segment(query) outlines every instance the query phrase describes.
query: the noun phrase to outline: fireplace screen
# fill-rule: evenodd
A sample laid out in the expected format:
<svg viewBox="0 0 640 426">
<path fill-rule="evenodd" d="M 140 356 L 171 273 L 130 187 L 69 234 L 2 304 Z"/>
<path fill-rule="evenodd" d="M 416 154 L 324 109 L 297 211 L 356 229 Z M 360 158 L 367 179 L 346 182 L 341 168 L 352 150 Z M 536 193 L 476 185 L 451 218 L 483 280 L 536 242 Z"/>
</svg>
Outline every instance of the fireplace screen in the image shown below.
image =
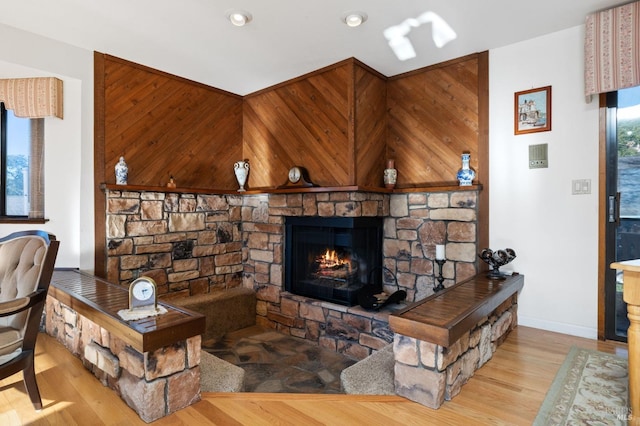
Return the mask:
<svg viewBox="0 0 640 426">
<path fill-rule="evenodd" d="M 307 217 L 287 217 L 285 223 L 286 227 L 285 270 L 285 289 L 291 293 L 350 306 L 356 305 L 358 290 L 377 278 L 370 271 L 381 271 L 382 218 L 329 218 Z"/>
</svg>

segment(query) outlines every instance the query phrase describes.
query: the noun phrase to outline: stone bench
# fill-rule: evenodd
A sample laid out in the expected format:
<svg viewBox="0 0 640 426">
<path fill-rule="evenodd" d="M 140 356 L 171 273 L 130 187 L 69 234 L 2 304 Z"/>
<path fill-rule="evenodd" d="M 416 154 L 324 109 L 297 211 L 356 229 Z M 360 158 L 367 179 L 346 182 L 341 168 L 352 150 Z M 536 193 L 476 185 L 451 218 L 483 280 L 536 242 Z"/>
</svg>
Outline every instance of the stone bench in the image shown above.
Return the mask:
<svg viewBox="0 0 640 426">
<path fill-rule="evenodd" d="M 202 345 L 208 346 L 222 338 L 226 333 L 255 325 L 256 321 L 256 296 L 254 290 L 241 287 L 235 287 L 227 290 L 198 295 L 180 299 L 172 299 L 170 303 L 200 313 L 206 317 L 205 331 L 202 337 Z"/>
<path fill-rule="evenodd" d="M 514 274 L 504 280 L 492 280 L 480 275 L 446 289 L 389 316 L 391 329 L 395 332 L 394 344 L 386 347 L 344 370 L 341 375 L 341 383 L 345 393 L 360 394 L 396 394 L 432 408 L 439 408 L 444 401 L 453 398 L 474 373 L 491 358 L 497 347 L 517 324 L 517 294 L 523 288 L 524 276 Z"/>
<path fill-rule="evenodd" d="M 111 388 L 146 422 L 152 422 L 200 400 L 200 369 L 201 335 L 204 331 L 206 319 L 199 313 L 161 303 L 168 312 L 151 318 L 125 321 L 117 314 L 121 310 L 129 307 L 129 289 L 76 270 L 56 270 L 53 275 L 46 303 L 44 323 L 46 332 L 64 345 L 69 351 L 82 360 L 84 365 L 99 379 L 102 384 Z"/>
<path fill-rule="evenodd" d="M 483 273 L 448 288 L 393 314 L 388 319 L 394 333 L 394 381 L 396 394 L 432 408 L 439 408 L 445 400 L 450 400 L 459 393 L 461 388 L 478 369 L 491 358 L 497 347 L 517 324 L 517 297 L 524 284 L 524 276 L 515 273 L 504 279 L 490 279 Z"/>
</svg>

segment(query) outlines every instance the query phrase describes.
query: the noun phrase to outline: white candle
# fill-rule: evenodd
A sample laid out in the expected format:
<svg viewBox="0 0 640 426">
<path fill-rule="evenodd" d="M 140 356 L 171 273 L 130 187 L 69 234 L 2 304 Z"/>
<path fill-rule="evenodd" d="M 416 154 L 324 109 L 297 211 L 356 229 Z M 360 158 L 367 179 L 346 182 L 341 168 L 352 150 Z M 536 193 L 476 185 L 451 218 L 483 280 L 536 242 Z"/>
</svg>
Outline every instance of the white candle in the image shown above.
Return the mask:
<svg viewBox="0 0 640 426">
<path fill-rule="evenodd" d="M 436 245 L 436 259 L 439 260 L 445 259 L 445 245 Z"/>
</svg>

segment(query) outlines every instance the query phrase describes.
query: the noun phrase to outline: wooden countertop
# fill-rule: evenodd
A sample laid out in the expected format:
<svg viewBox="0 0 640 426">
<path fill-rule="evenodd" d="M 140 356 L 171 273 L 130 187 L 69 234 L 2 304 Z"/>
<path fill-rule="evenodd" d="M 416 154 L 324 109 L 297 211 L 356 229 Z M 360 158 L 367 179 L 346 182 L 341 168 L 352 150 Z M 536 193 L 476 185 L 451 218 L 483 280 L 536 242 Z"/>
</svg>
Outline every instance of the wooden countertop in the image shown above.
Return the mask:
<svg viewBox="0 0 640 426">
<path fill-rule="evenodd" d="M 484 317 L 488 315 L 511 296 L 522 289 L 524 282 L 524 276 L 517 274 L 498 280 L 488 279 L 485 272 L 428 297 L 390 315 L 389 320 L 390 327 L 395 332 L 410 337 L 448 347 L 470 330 Z"/>
<path fill-rule="evenodd" d="M 201 314 L 183 308 L 170 305 L 164 302 L 157 302 L 166 308 L 168 312 L 164 314 L 133 321 L 123 321 L 118 314 L 119 310 L 128 308 L 128 289 L 93 276 L 74 270 L 54 270 L 49 291 L 50 295 L 80 314 L 111 332 L 141 353 L 153 351 L 160 348 L 203 333 L 205 329 L 205 317 Z"/>
<path fill-rule="evenodd" d="M 635 260 L 631 260 L 616 262 L 613 263 L 609 266 L 613 269 L 617 269 L 621 270 L 626 271 L 626 270 L 636 272 L 640 272 L 640 259 L 633 259 Z"/>
</svg>

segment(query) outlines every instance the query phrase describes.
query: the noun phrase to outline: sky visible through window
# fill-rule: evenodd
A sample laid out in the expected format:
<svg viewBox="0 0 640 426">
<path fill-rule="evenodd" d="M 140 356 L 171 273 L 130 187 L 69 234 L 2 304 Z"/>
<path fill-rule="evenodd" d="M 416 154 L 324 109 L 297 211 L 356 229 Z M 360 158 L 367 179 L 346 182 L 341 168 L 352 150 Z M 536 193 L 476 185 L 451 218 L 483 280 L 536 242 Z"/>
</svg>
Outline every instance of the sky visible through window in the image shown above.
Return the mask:
<svg viewBox="0 0 640 426">
<path fill-rule="evenodd" d="M 640 117 L 640 86 L 624 89 L 618 91 L 618 119 L 636 118 Z"/>
<path fill-rule="evenodd" d="M 4 170 L 6 210 L 6 214 L 10 216 L 24 216 L 28 214 L 29 208 L 29 169 L 30 143 L 30 119 L 26 118 L 15 117 L 13 110 L 7 110 L 6 125 L 7 136 L 6 143 L 6 159 L 7 163 Z"/>
<path fill-rule="evenodd" d="M 12 110 L 7 110 L 7 114 L 8 128 L 11 133 L 8 138 L 12 141 L 8 145 L 8 155 L 22 155 L 29 156 L 29 145 L 30 123 L 30 119 L 15 117 Z"/>
</svg>

